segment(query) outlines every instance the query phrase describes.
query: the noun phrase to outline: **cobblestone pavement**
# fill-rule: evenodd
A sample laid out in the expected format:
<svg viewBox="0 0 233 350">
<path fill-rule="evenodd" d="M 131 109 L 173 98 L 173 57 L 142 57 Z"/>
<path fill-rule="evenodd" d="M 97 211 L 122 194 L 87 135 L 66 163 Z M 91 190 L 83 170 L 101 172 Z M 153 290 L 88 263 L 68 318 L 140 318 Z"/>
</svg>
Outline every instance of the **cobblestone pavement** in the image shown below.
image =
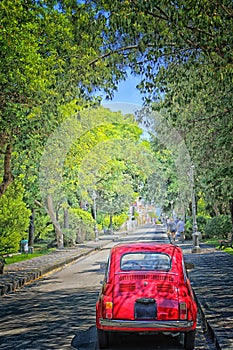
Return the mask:
<svg viewBox="0 0 233 350">
<path fill-rule="evenodd" d="M 185 255 L 186 261 L 194 264 L 194 268 L 189 271 L 189 277 L 203 317 L 206 328 L 210 333 L 213 338 L 217 348 L 226 350 L 233 349 L 233 267 L 233 256 L 200 243 L 201 252 L 197 254 L 191 254 L 192 245 L 189 243 L 179 244 L 182 248 Z"/>
<path fill-rule="evenodd" d="M 194 268 L 189 271 L 189 275 L 196 298 L 207 330 L 213 338 L 216 348 L 226 350 L 233 349 L 233 256 L 217 250 L 212 247 L 200 244 L 201 253 L 191 254 L 192 243 L 186 241 L 182 244 L 178 242 L 174 242 L 183 249 L 186 261 L 193 264 Z M 113 238 L 105 236 L 104 238 L 96 242 L 89 242 L 86 244 L 81 244 L 74 248 L 63 249 L 44 256 L 5 266 L 4 275 L 0 275 L 0 296 L 9 293 L 38 278 L 41 276 L 72 262 L 83 256 L 103 247 L 110 242 Z M 117 235 L 114 236 L 114 240 L 117 240 Z"/>
<path fill-rule="evenodd" d="M 110 241 L 110 238 L 105 240 L 101 240 L 96 242 L 92 241 L 85 244 L 80 244 L 73 248 L 69 248 L 59 249 L 49 254 L 27 260 L 21 262 L 8 265 L 5 265 L 4 274 L 0 276 L 0 296 L 4 295 L 24 286 L 24 285 L 41 277 L 57 269 L 61 268 L 65 265 L 73 262 L 81 257 L 99 249 Z"/>
</svg>

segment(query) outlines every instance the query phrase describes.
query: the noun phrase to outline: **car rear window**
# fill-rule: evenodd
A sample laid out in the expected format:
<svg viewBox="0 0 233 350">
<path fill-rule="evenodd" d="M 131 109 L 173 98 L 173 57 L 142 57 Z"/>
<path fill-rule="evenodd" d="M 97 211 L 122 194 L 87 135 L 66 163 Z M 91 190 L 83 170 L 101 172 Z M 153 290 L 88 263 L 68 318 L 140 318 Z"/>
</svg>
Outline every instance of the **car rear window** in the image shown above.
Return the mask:
<svg viewBox="0 0 233 350">
<path fill-rule="evenodd" d="M 134 270 L 138 270 L 155 271 L 155 270 L 162 271 L 167 271 L 171 269 L 171 258 L 168 254 L 162 253 L 141 252 L 138 252 L 134 253 L 128 253 L 124 254 L 121 258 L 120 265 L 121 270 L 128 271 Z"/>
</svg>

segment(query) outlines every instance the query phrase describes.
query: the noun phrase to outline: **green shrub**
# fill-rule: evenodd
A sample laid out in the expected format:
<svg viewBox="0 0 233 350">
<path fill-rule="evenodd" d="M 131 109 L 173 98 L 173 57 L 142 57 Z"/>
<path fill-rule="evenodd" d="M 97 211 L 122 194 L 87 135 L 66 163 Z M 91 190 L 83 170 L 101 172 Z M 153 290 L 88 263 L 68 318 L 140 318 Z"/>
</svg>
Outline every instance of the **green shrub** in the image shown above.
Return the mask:
<svg viewBox="0 0 233 350">
<path fill-rule="evenodd" d="M 40 241 L 50 241 L 55 239 L 55 236 L 54 227 L 51 221 L 51 219 L 48 215 L 48 214 L 44 212 L 44 209 L 37 209 L 35 215 L 35 242 Z"/>
<path fill-rule="evenodd" d="M 113 216 L 112 221 L 113 226 L 113 230 L 118 230 L 126 221 L 128 217 L 129 216 L 125 213 L 121 213 L 123 214 L 115 215 Z M 110 217 L 109 215 L 105 217 L 102 222 L 103 227 L 108 228 L 109 228 L 110 224 Z"/>
<path fill-rule="evenodd" d="M 91 214 L 91 213 L 79 208 L 71 208 L 69 211 L 69 229 L 68 231 L 64 233 L 67 234 L 67 238 L 64 234 L 64 238 L 65 242 L 69 240 L 69 244 L 74 243 L 80 243 L 84 241 L 85 240 L 90 240 L 95 238 L 95 234 L 94 229 L 95 222 Z"/>
<path fill-rule="evenodd" d="M 209 218 L 206 218 L 208 217 L 202 215 L 198 215 L 197 218 L 198 233 L 199 232 L 201 232 L 203 238 L 205 235 L 205 229 L 207 222 Z"/>
<path fill-rule="evenodd" d="M 185 235 L 186 239 L 190 239 L 192 238 L 193 228 L 193 223 L 191 218 L 188 218 L 185 223 Z"/>
<path fill-rule="evenodd" d="M 122 213 L 122 214 L 114 216 L 113 219 L 113 226 L 115 230 L 119 229 L 126 221 L 128 217 L 129 216 L 125 213 Z"/>
<path fill-rule="evenodd" d="M 203 237 L 205 234 L 205 230 L 206 224 L 208 220 L 208 218 L 207 217 L 202 215 L 198 215 L 196 219 L 197 221 L 198 232 L 202 232 L 201 233 Z M 193 229 L 193 220 L 192 218 L 188 218 L 185 224 L 185 235 L 187 239 L 192 239 Z"/>
<path fill-rule="evenodd" d="M 13 253 L 18 252 L 20 247 L 20 242 L 24 236 L 28 237 L 26 231 L 28 231 L 29 223 L 30 210 L 26 208 L 26 205 L 23 200 L 23 195 L 24 191 L 23 186 L 15 181 L 9 186 L 4 194 L 0 199 L 0 254 Z"/>
<path fill-rule="evenodd" d="M 230 216 L 226 215 L 221 215 L 208 219 L 207 223 L 205 227 L 205 237 L 208 238 L 214 237 L 221 238 L 226 238 L 228 233 L 232 231 L 232 226 L 230 218 Z"/>
</svg>

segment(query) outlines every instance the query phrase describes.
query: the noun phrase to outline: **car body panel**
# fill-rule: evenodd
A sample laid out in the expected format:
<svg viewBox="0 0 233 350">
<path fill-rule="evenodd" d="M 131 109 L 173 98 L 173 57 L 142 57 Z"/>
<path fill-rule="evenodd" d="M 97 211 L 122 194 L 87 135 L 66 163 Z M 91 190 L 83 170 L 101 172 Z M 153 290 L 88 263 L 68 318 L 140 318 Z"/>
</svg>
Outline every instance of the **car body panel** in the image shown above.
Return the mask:
<svg viewBox="0 0 233 350">
<path fill-rule="evenodd" d="M 103 286 L 98 300 L 96 306 L 96 325 L 98 330 L 113 331 L 146 332 L 187 332 L 196 329 L 197 307 L 193 295 L 191 286 L 185 268 L 182 251 L 179 247 L 171 244 L 157 244 L 154 242 L 139 242 L 135 243 L 120 244 L 113 247 L 110 253 Z M 162 267 L 155 264 L 159 261 L 162 262 Z"/>
</svg>

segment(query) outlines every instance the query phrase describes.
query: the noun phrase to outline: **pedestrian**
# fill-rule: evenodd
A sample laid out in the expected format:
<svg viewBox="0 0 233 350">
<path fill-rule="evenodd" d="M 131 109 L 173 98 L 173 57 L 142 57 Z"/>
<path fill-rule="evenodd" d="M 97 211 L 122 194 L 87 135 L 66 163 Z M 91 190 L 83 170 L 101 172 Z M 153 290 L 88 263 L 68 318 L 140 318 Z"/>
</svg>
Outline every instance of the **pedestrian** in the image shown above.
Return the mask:
<svg viewBox="0 0 233 350">
<path fill-rule="evenodd" d="M 170 234 L 170 237 L 171 241 L 175 241 L 176 233 L 176 225 L 173 218 L 170 218 L 168 224 L 168 230 Z"/>
<path fill-rule="evenodd" d="M 177 234 L 182 243 L 184 242 L 185 238 L 185 226 L 184 222 L 180 217 L 179 220 L 177 224 Z"/>
</svg>

